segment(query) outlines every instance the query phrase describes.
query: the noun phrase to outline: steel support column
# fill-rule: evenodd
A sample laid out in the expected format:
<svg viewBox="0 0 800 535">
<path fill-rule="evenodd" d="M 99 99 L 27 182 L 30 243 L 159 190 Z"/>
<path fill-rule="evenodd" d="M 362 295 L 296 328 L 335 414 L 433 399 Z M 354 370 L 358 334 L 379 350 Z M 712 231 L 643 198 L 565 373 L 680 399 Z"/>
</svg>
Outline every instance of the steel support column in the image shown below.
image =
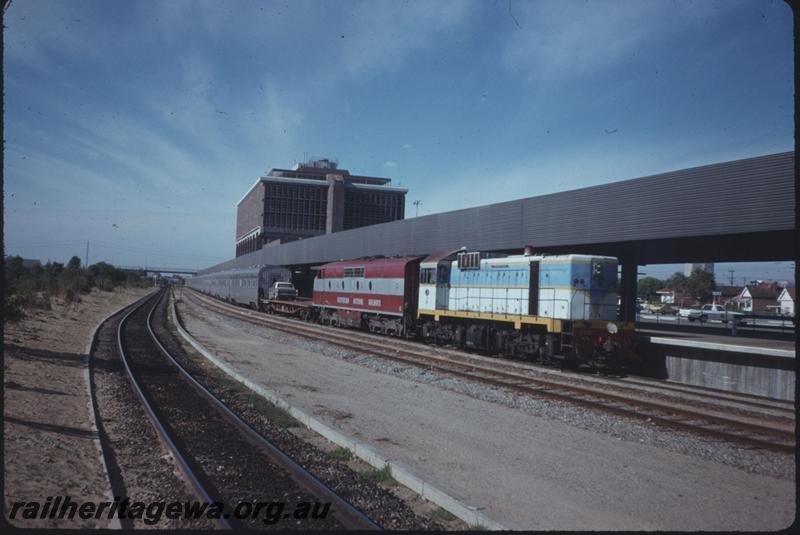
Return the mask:
<svg viewBox="0 0 800 535">
<path fill-rule="evenodd" d="M 619 319 L 622 321 L 635 321 L 636 317 L 637 282 L 638 261 L 634 250 L 629 250 L 625 254 L 620 256 L 619 263 L 621 267 L 620 286 L 620 302 Z"/>
</svg>

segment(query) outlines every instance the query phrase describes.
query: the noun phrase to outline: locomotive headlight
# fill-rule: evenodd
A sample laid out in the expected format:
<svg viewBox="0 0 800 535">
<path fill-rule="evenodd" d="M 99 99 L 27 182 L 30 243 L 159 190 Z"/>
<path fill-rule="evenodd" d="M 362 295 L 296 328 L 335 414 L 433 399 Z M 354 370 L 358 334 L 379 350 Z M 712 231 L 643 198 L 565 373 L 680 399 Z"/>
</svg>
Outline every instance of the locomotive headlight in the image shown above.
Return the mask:
<svg viewBox="0 0 800 535">
<path fill-rule="evenodd" d="M 615 334 L 618 332 L 618 328 L 616 324 L 609 322 L 606 327 L 607 330 L 609 334 Z"/>
</svg>

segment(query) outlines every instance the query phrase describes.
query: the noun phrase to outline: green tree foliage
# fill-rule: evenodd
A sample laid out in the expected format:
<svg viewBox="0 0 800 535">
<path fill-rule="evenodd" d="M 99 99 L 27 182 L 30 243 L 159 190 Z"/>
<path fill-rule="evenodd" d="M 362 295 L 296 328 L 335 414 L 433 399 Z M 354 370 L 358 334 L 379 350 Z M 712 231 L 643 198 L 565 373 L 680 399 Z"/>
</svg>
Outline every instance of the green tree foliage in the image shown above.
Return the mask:
<svg viewBox="0 0 800 535">
<path fill-rule="evenodd" d="M 683 295 L 692 297 L 700 302 L 708 301 L 712 296 L 712 292 L 716 290 L 716 286 L 713 273 L 703 269 L 696 270 L 688 277 L 680 273 L 675 273 L 671 278 L 666 281 L 666 286 L 674 290 L 679 292 Z"/>
<path fill-rule="evenodd" d="M 671 289 L 683 293 L 686 291 L 688 278 L 681 273 L 674 273 L 666 282 L 666 286 Z"/>
<path fill-rule="evenodd" d="M 77 256 L 72 256 L 67 265 L 67 269 L 73 271 L 79 270 L 81 266 L 81 262 L 79 257 Z"/>
<path fill-rule="evenodd" d="M 20 293 L 19 288 L 26 271 L 22 263 L 22 258 L 17 256 L 5 259 L 4 264 L 4 288 L 3 297 L 4 317 L 6 321 L 14 322 L 23 319 L 25 316 L 23 308 L 26 304 L 24 296 Z"/>
<path fill-rule="evenodd" d="M 94 286 L 105 291 L 110 291 L 119 286 L 139 286 L 142 273 L 133 274 L 122 271 L 111 265 L 104 262 L 95 263 L 87 268 L 81 266 L 80 258 L 74 255 L 66 265 L 50 261 L 46 265 L 29 268 L 24 267 L 22 257 L 16 256 L 4 258 L 4 283 L 3 304 L 6 321 L 18 321 L 25 316 L 24 309 L 33 307 L 49 309 L 51 297 L 58 296 L 70 301 L 75 300 L 81 293 L 88 293 Z"/>
<path fill-rule="evenodd" d="M 703 269 L 693 271 L 687 279 L 686 292 L 700 302 L 705 302 L 710 300 L 712 296 L 712 292 L 716 290 L 716 286 L 713 273 Z"/>
<path fill-rule="evenodd" d="M 666 282 L 660 279 L 653 277 L 646 277 L 638 281 L 637 294 L 641 298 L 650 301 L 655 300 L 657 296 L 656 292 L 666 286 Z"/>
</svg>

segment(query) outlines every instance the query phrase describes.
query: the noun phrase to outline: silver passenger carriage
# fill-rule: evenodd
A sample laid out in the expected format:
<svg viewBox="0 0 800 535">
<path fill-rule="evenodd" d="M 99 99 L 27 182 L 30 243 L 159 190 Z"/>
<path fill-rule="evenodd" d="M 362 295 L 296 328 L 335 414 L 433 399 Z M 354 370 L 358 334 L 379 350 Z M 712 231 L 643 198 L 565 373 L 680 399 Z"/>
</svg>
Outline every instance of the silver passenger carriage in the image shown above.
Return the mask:
<svg viewBox="0 0 800 535">
<path fill-rule="evenodd" d="M 189 287 L 211 296 L 230 302 L 257 309 L 260 299 L 266 298 L 269 287 L 275 282 L 291 282 L 291 271 L 283 267 L 277 266 L 266 266 L 258 268 L 238 269 L 228 270 L 200 275 L 191 278 L 186 282 Z"/>
</svg>

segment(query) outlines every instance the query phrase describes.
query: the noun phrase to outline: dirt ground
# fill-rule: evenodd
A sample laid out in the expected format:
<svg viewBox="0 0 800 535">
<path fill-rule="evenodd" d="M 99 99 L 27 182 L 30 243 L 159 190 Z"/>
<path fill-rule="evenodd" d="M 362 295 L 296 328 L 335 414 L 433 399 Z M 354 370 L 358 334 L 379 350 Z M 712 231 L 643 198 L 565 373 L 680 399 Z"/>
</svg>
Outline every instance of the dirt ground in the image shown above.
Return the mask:
<svg viewBox="0 0 800 535">
<path fill-rule="evenodd" d="M 8 520 L 12 504 L 18 501 L 38 501 L 44 504 L 48 496 L 68 496 L 74 501 L 106 501 L 109 495 L 109 483 L 101 462 L 96 432 L 91 430 L 90 401 L 86 381 L 86 347 L 93 329 L 104 318 L 149 292 L 152 288 L 119 289 L 111 292 L 94 291 L 82 297 L 76 309 L 54 299 L 52 310 L 29 310 L 27 319 L 15 324 L 4 324 L 4 370 L 4 517 Z M 106 520 L 56 520 L 21 520 L 18 512 L 14 525 L 39 528 L 65 528 L 106 527 Z"/>
</svg>

